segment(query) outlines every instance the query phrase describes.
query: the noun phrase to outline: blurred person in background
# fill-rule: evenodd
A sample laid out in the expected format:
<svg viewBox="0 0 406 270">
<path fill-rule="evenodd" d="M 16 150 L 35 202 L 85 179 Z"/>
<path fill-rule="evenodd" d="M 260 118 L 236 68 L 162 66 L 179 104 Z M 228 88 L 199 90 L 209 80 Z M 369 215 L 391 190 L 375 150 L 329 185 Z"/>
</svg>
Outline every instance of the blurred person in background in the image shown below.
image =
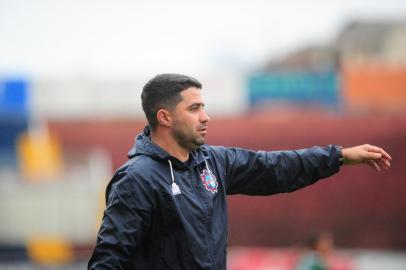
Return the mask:
<svg viewBox="0 0 406 270">
<path fill-rule="evenodd" d="M 294 270 L 329 270 L 329 269 L 326 257 L 330 254 L 333 248 L 333 238 L 331 234 L 332 233 L 325 232 L 317 234 L 310 237 L 306 243 L 307 250 L 300 258 L 297 266 Z"/>
<path fill-rule="evenodd" d="M 106 190 L 106 207 L 94 250 L 88 264 L 88 269 L 226 269 L 227 237 L 227 214 L 226 195 L 238 194 L 255 195 L 267 195 L 294 191 L 314 183 L 320 179 L 328 177 L 338 172 L 341 165 L 367 164 L 379 171 L 390 167 L 391 157 L 381 148 L 367 144 L 349 148 L 332 145 L 292 151 L 255 151 L 238 148 L 205 145 L 205 140 L 209 119 L 201 93 L 202 84 L 195 79 L 187 76 L 175 74 L 161 74 L 150 80 L 144 87 L 141 97 L 148 124 L 136 138 L 135 144 L 128 154 L 129 160 L 115 173 Z"/>
</svg>

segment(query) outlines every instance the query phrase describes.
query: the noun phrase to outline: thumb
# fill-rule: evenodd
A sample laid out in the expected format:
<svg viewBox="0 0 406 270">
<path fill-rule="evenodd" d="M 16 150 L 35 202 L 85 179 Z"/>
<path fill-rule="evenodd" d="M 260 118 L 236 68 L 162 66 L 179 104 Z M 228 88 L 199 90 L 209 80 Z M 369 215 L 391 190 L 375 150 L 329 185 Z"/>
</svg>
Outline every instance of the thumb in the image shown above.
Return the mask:
<svg viewBox="0 0 406 270">
<path fill-rule="evenodd" d="M 383 156 L 382 155 L 381 153 L 377 153 L 369 152 L 367 156 L 366 154 L 366 158 L 369 159 L 376 160 L 374 159 L 379 159 Z"/>
</svg>

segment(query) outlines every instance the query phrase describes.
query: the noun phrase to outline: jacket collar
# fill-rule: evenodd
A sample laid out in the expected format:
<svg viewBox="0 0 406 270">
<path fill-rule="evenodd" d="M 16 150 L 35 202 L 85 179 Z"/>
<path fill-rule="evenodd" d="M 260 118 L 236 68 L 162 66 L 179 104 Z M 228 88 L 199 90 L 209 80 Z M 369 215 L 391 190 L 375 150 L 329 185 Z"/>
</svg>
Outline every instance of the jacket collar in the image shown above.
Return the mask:
<svg viewBox="0 0 406 270">
<path fill-rule="evenodd" d="M 132 158 L 138 155 L 145 155 L 150 157 L 156 160 L 161 161 L 167 162 L 168 159 L 170 159 L 176 167 L 186 169 L 190 167 L 195 167 L 199 165 L 209 158 L 203 149 L 207 146 L 202 146 L 193 151 L 189 155 L 189 160 L 188 164 L 183 162 L 172 156 L 165 150 L 156 144 L 151 140 L 151 132 L 148 125 L 144 127 L 142 132 L 136 136 L 134 145 L 128 153 L 128 157 Z"/>
</svg>

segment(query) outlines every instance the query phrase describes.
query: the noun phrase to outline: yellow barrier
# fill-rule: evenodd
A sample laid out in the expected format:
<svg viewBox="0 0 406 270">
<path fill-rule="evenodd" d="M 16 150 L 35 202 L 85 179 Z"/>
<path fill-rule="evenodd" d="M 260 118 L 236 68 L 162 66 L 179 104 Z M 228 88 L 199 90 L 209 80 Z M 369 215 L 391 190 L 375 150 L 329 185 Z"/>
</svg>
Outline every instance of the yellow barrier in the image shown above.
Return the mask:
<svg viewBox="0 0 406 270">
<path fill-rule="evenodd" d="M 31 260 L 36 263 L 49 265 L 64 264 L 72 262 L 74 257 L 73 250 L 69 243 L 63 239 L 58 237 L 51 237 L 48 236 L 44 237 L 35 237 L 31 238 L 28 242 L 28 253 Z"/>
<path fill-rule="evenodd" d="M 35 133 L 28 133 L 21 136 L 18 142 L 18 150 L 21 170 L 26 180 L 34 182 L 48 180 L 56 180 L 61 170 L 62 164 L 61 151 L 60 146 L 56 138 L 51 135 L 47 130 Z"/>
</svg>

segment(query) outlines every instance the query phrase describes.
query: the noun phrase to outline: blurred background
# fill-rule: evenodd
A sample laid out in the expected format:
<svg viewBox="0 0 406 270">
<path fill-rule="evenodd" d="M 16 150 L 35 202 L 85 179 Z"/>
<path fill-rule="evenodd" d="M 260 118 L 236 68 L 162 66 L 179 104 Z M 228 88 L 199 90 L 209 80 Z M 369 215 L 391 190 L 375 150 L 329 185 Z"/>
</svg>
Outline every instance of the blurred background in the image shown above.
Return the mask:
<svg viewBox="0 0 406 270">
<path fill-rule="evenodd" d="M 95 241 L 104 206 L 104 190 L 113 172 L 123 163 L 136 135 L 146 123 L 141 107 L 140 94 L 145 82 L 158 73 L 181 73 L 195 77 L 203 83 L 203 93 L 211 119 L 207 139 L 208 144 L 244 147 L 259 150 L 297 149 L 332 143 L 345 146 L 367 143 L 381 146 L 391 154 L 394 163 L 389 171 L 378 173 L 366 166 L 341 168 L 341 173 L 310 187 L 293 193 L 266 197 L 229 196 L 229 232 L 228 270 L 292 270 L 309 253 L 319 253 L 330 269 L 406 269 L 406 181 L 404 172 L 406 141 L 406 2 L 401 0 L 267 1 L 258 0 L 210 1 L 123 1 L 94 0 L 76 1 L 59 0 L 0 1 L 0 269 L 84 269 Z M 309 240 L 322 233 L 330 235 L 321 250 L 309 244 Z"/>
</svg>

